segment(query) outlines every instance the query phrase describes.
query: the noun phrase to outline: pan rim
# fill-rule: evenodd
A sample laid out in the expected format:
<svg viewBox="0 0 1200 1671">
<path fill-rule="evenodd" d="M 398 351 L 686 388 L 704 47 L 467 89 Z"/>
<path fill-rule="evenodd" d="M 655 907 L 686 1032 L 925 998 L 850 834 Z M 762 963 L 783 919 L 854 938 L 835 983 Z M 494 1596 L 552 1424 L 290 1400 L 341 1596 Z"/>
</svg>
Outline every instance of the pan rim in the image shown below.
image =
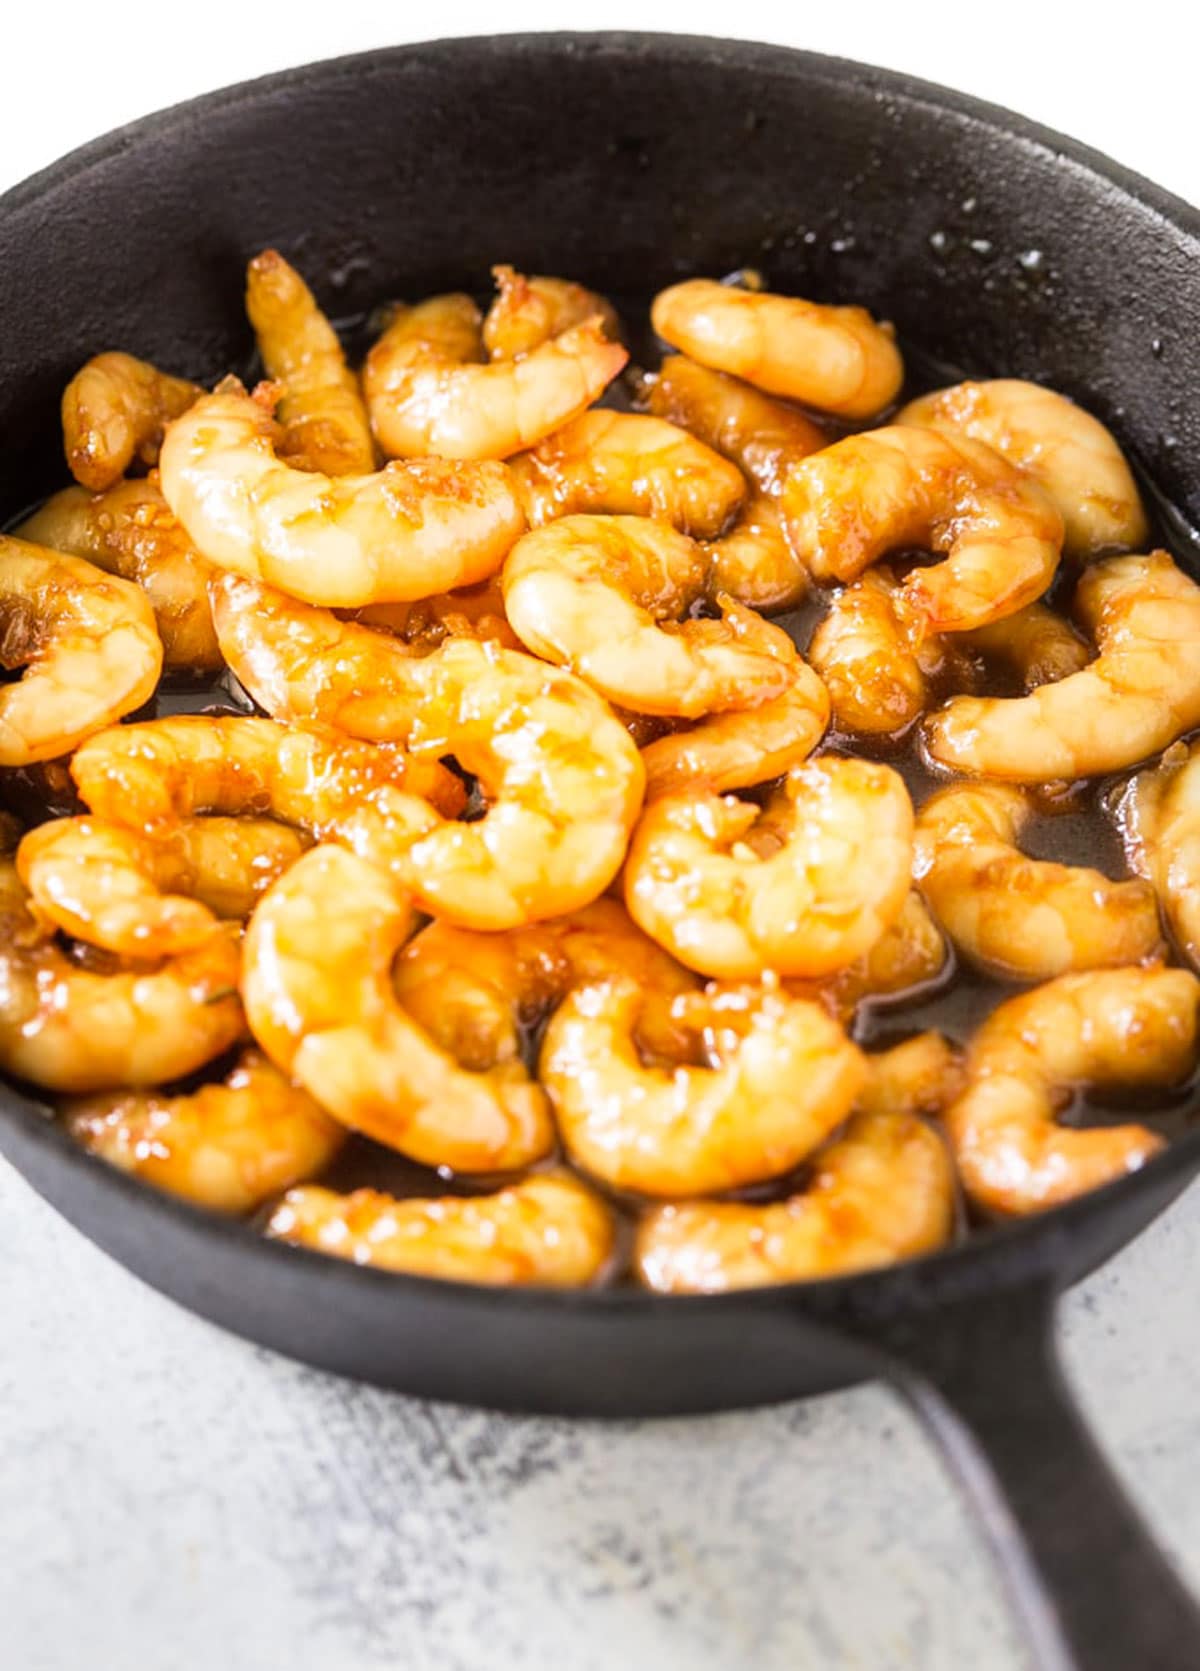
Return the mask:
<svg viewBox="0 0 1200 1671">
<path fill-rule="evenodd" d="M 755 1306 L 832 1312 L 843 1299 L 871 1297 L 871 1310 L 899 1293 L 913 1309 L 1032 1279 L 1054 1281 L 1058 1249 L 1072 1243 L 1074 1227 L 1114 1203 L 1200 1170 L 1200 1128 L 1173 1142 L 1137 1171 L 1041 1214 L 986 1227 L 961 1243 L 893 1265 L 852 1275 L 715 1294 L 664 1295 L 632 1287 L 564 1290 L 535 1285 L 509 1288 L 431 1278 L 358 1265 L 263 1236 L 246 1220 L 228 1218 L 159 1189 L 79 1149 L 41 1103 L 0 1079 L 0 1153 L 5 1153 L 3 1127 L 15 1123 L 32 1143 L 52 1149 L 58 1162 L 87 1174 L 111 1195 L 114 1210 L 128 1209 L 241 1244 L 246 1257 L 285 1261 L 293 1272 L 308 1268 L 316 1281 L 386 1284 L 397 1297 L 434 1290 L 451 1305 L 489 1306 L 662 1316 L 689 1306 L 716 1311 Z M 141 145 L 281 91 L 382 72 L 422 57 L 479 61 L 480 57 L 627 55 L 664 57 L 679 66 L 736 62 L 741 70 L 871 89 L 877 98 L 988 128 L 1007 142 L 1019 141 L 1083 172 L 1148 210 L 1194 252 L 1200 241 L 1200 209 L 1104 153 L 1010 110 L 933 82 L 856 60 L 744 39 L 636 31 L 546 31 L 434 38 L 325 59 L 246 80 L 151 113 L 76 147 L 0 195 L 0 220 L 46 205 L 59 189 Z"/>
</svg>

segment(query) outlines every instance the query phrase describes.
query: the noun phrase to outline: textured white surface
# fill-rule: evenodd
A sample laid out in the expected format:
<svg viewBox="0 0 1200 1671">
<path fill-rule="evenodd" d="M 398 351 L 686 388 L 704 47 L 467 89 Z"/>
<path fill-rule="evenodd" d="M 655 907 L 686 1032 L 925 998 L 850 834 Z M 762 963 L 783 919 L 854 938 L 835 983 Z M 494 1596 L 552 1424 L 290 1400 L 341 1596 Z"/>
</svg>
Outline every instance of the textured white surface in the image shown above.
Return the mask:
<svg viewBox="0 0 1200 1671">
<path fill-rule="evenodd" d="M 303 1369 L 215 1330 L 140 1285 L 68 1228 L 0 1162 L 0 1662 L 26 1671 L 259 1671 L 278 1664 L 290 1671 L 542 1671 L 798 1671 L 1020 1671 L 1023 1664 L 978 1540 L 921 1434 L 892 1395 L 875 1386 L 773 1410 L 709 1418 L 609 1426 L 489 1415 L 402 1399 Z M 1068 1364 L 1099 1434 L 1168 1545 L 1200 1586 L 1200 1337 L 1195 1296 L 1200 1263 L 1200 1190 L 1195 1190 L 1064 1306 Z"/>
<path fill-rule="evenodd" d="M 542 1671 L 797 1671 L 1015 1671 L 1023 1664 L 972 1529 L 914 1424 L 890 1395 L 875 1387 L 764 1413 L 616 1427 L 508 1419 L 420 1404 L 319 1376 L 223 1335 L 140 1286 L 65 1226 L 0 1163 L 0 1663 L 17 1671 L 378 1671 Z M 1009 105 L 1079 137 L 1200 201 L 1200 152 L 1194 144 L 1194 58 L 1175 37 L 1176 4 L 1146 0 L 1133 20 L 1015 0 L 988 27 L 959 3 L 789 9 L 761 0 L 739 6 L 581 0 L 569 16 L 537 0 L 510 0 L 501 14 L 475 0 L 443 0 L 434 14 L 378 3 L 280 11 L 219 0 L 159 16 L 121 0 L 99 7 L 62 0 L 5 18 L 7 80 L 0 108 L 0 189 L 104 129 L 186 96 L 289 64 L 422 35 L 555 26 L 669 28 L 771 39 L 902 68 Z M 1200 1585 L 1200 1193 L 1195 1191 L 1064 1308 L 1069 1365 L 1101 1436 L 1169 1544 Z"/>
</svg>

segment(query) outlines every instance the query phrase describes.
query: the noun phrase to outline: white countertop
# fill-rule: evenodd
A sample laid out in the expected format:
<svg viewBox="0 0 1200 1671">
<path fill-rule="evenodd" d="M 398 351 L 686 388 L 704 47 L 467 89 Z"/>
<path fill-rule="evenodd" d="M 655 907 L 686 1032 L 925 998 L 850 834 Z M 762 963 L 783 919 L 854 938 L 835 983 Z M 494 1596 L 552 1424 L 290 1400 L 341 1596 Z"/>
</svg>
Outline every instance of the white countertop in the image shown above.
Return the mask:
<svg viewBox="0 0 1200 1671">
<path fill-rule="evenodd" d="M 0 1164 L 0 1659 L 16 1671 L 383 1671 L 542 1671 L 852 1671 L 1015 1671 L 1023 1664 L 977 1538 L 923 1437 L 895 1398 L 875 1387 L 764 1412 L 613 1426 L 498 1417 L 409 1401 L 302 1369 L 212 1329 L 141 1286 L 69 1229 Z M 393 4 L 340 5 L 308 17 L 219 0 L 154 21 L 143 7 L 116 0 L 108 6 L 25 6 L 4 28 L 9 74 L 0 108 L 0 189 L 100 131 L 182 97 L 281 66 L 421 35 L 554 26 L 670 28 L 779 40 L 909 70 L 1013 107 L 1081 138 L 1200 202 L 1200 149 L 1194 143 L 1194 57 L 1175 37 L 1179 7 L 1151 0 L 1111 25 L 1029 0 L 1011 0 L 979 46 L 980 20 L 957 4 L 809 8 L 783 33 L 777 4 L 578 4 L 569 16 L 530 0 L 495 9 L 446 0 L 414 30 Z M 1200 1188 L 1063 1306 L 1068 1364 L 1098 1432 L 1166 1542 L 1200 1587 Z"/>
</svg>

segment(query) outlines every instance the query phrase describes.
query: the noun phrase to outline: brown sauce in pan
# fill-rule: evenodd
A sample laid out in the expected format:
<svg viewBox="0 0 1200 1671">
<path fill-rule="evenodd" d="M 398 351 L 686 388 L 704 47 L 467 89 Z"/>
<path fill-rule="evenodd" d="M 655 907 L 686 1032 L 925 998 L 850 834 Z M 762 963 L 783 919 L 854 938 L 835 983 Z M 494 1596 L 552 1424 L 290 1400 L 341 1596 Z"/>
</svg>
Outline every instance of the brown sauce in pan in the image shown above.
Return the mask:
<svg viewBox="0 0 1200 1671">
<path fill-rule="evenodd" d="M 863 1005 L 852 1033 L 867 1049 L 884 1049 L 931 1027 L 962 1044 L 997 1003 L 1023 989 L 975 971 L 951 958 L 944 974 L 932 987 L 904 1001 Z M 1104 808 L 1111 781 L 1073 785 L 1038 814 L 1022 837 L 1022 847 L 1034 857 L 1094 866 L 1117 878 L 1129 874 L 1116 828 Z M 330 1167 L 316 1181 L 341 1191 L 368 1186 L 398 1195 L 467 1194 L 497 1187 L 495 1178 L 477 1183 L 426 1168 L 366 1138 L 353 1134 Z M 1060 1118 L 1079 1126 L 1140 1120 L 1169 1139 L 1176 1139 L 1200 1123 L 1195 1081 L 1168 1092 L 1080 1094 Z M 25 770 L 0 770 L 0 803 L 27 824 L 81 810 L 62 762 Z M 230 673 L 205 682 L 165 679 L 152 702 L 130 720 L 174 714 L 257 711 Z M 1200 536 L 1140 471 L 1138 475 L 1153 526 L 1152 543 L 1163 546 L 1194 574 L 1200 566 Z M 902 773 L 917 806 L 941 780 L 929 772 L 911 741 L 895 744 L 855 741 L 852 752 L 886 760 Z M 900 402 L 972 374 L 967 370 L 935 361 L 905 343 L 907 378 Z M 629 1259 L 637 1202 L 599 1185 L 619 1212 L 618 1242 L 608 1281 L 629 1282 Z M 819 594 L 798 610 L 774 618 L 804 650 L 824 609 Z M 804 1185 L 805 1168 L 786 1176 L 736 1192 L 737 1199 L 761 1202 L 780 1199 Z M 349 352 L 356 360 L 374 335 L 366 316 L 338 323 Z M 643 367 L 655 364 L 655 347 L 647 325 L 628 336 L 635 363 Z M 613 297 L 625 323 L 647 320 L 645 300 Z M 1003 675 L 994 674 L 976 687 L 980 694 L 1019 695 Z M 535 1063 L 542 1030 L 540 1025 L 526 1028 L 525 1047 L 530 1067 Z M 213 1063 L 185 1087 L 221 1077 L 231 1063 L 229 1057 Z M 601 404 L 629 409 L 632 404 L 627 385 L 618 384 Z M 960 1200 L 959 1238 L 969 1235 L 980 1223 Z M 254 381 L 256 366 L 249 361 L 243 369 L 248 381 Z M 8 522 L 10 527 L 30 513 L 29 506 Z M 834 733 L 827 742 L 834 748 L 844 746 Z M 845 427 L 828 425 L 831 440 Z M 1056 586 L 1047 601 L 1061 603 Z"/>
</svg>

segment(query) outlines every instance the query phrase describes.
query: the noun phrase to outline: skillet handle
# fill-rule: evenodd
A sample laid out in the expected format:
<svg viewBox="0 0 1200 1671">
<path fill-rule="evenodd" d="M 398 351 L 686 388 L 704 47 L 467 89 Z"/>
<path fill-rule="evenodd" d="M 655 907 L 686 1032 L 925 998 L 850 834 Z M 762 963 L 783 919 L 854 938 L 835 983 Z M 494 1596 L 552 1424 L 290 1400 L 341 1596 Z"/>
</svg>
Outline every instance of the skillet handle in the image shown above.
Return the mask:
<svg viewBox="0 0 1200 1671">
<path fill-rule="evenodd" d="M 890 1378 L 917 1413 L 979 1517 L 1027 1636 L 1037 1671 L 1174 1671 L 1200 1666 L 1200 1610 L 1116 1480 L 1082 1420 L 1060 1368 L 1054 1330 L 1055 1294 L 1047 1287 L 1016 1289 L 889 1328 Z"/>
</svg>

